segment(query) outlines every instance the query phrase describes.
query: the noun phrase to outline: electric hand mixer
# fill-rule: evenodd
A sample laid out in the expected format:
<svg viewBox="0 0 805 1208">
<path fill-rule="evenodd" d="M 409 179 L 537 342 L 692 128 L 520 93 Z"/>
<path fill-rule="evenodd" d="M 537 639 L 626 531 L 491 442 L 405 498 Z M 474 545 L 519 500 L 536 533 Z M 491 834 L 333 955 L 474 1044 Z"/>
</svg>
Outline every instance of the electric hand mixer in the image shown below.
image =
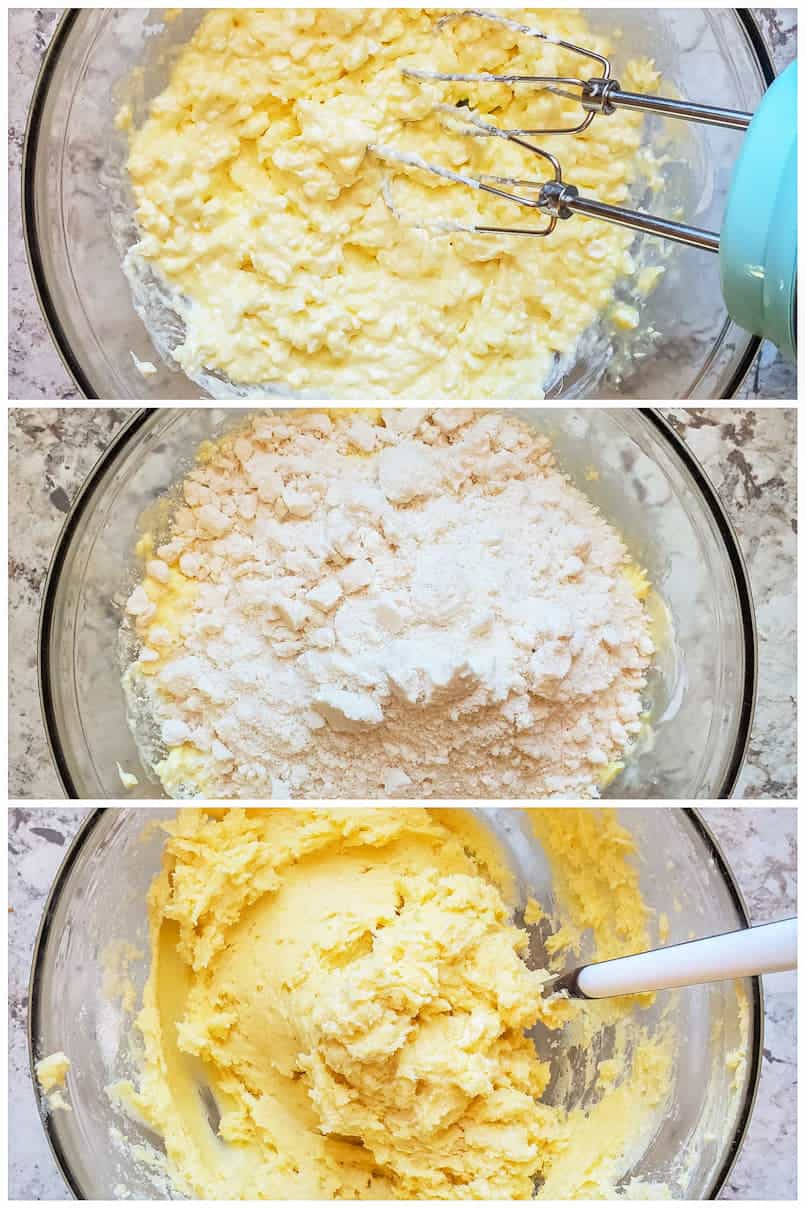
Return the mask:
<svg viewBox="0 0 805 1208">
<path fill-rule="evenodd" d="M 452 73 L 405 68 L 404 76 L 424 81 L 454 81 L 483 84 L 530 85 L 579 102 L 583 116 L 574 125 L 541 129 L 501 130 L 463 105 L 437 107 L 469 135 L 507 139 L 535 155 L 550 172 L 546 180 L 532 181 L 505 177 L 464 175 L 411 154 L 380 147 L 371 148 L 378 156 L 428 171 L 459 184 L 482 190 L 548 216 L 545 226 L 538 228 L 472 226 L 474 232 L 549 237 L 559 222 L 580 214 L 718 254 L 724 303 L 734 321 L 752 333 L 772 340 L 790 360 L 796 357 L 796 280 L 797 258 L 796 193 L 796 64 L 792 64 L 769 88 L 755 114 L 681 100 L 624 91 L 612 74 L 611 62 L 602 55 L 486 10 L 467 9 L 448 14 L 437 21 L 437 28 L 468 16 L 500 24 L 513 31 L 549 42 L 594 64 L 598 74 L 586 78 L 514 74 Z M 720 234 L 582 196 L 573 184 L 563 180 L 560 162 L 553 154 L 527 140 L 538 135 L 577 135 L 588 129 L 596 118 L 609 116 L 621 108 L 747 132 L 734 172 Z"/>
</svg>

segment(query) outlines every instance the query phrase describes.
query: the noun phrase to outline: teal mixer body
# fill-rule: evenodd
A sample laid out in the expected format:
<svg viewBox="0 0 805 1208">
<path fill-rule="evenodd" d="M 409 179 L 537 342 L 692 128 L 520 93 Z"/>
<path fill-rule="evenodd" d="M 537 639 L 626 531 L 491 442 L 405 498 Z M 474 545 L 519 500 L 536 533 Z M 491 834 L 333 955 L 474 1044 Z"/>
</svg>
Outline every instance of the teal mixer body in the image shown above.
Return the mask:
<svg viewBox="0 0 805 1208">
<path fill-rule="evenodd" d="M 734 321 L 751 333 L 770 339 L 790 361 L 796 358 L 797 191 L 797 64 L 793 64 L 771 84 L 747 131 L 733 175 L 720 236 L 719 259 L 722 289 L 727 309 Z"/>
</svg>

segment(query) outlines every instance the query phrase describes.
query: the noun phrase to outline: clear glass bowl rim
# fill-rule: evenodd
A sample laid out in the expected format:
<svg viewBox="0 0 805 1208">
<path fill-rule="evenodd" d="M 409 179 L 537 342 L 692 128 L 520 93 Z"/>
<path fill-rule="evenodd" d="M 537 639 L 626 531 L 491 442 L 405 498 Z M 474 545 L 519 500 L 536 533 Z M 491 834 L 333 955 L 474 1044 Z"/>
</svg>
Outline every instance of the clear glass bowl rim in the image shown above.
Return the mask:
<svg viewBox="0 0 805 1208">
<path fill-rule="evenodd" d="M 747 568 L 735 531 L 716 490 L 702 466 L 668 421 L 655 408 L 627 408 L 639 412 L 687 469 L 697 486 L 701 500 L 709 510 L 721 538 L 734 577 L 744 642 L 744 676 L 741 690 L 740 713 L 733 750 L 715 799 L 727 799 L 732 795 L 745 760 L 753 723 L 757 689 L 758 643 L 755 612 Z M 80 800 L 60 738 L 49 659 L 55 616 L 56 598 L 66 557 L 75 531 L 109 465 L 121 449 L 152 415 L 164 408 L 136 409 L 110 443 L 84 481 L 65 519 L 50 562 L 43 592 L 38 635 L 38 671 L 41 713 L 50 753 L 66 796 L 70 799 Z"/>
<path fill-rule="evenodd" d="M 38 145 L 41 133 L 45 102 L 57 63 L 81 10 L 69 9 L 60 18 L 44 55 L 36 81 L 28 115 L 23 145 L 22 168 L 22 225 L 28 265 L 37 298 L 50 335 L 63 364 L 83 398 L 90 400 L 98 398 L 82 365 L 67 337 L 49 286 L 40 247 L 35 202 L 35 180 Z M 747 36 L 767 87 L 773 82 L 776 73 L 769 51 L 757 22 L 749 9 L 732 9 Z M 761 346 L 761 339 L 752 335 L 743 354 L 736 363 L 732 375 L 721 397 L 728 400 L 736 395 Z"/>
<path fill-rule="evenodd" d="M 34 1040 L 39 1030 L 39 1021 L 43 1007 L 39 993 L 39 973 L 57 904 L 70 872 L 92 832 L 110 807 L 97 807 L 85 818 L 67 849 L 47 898 L 34 945 L 29 986 L 29 1004 L 27 1036 L 29 1055 L 29 1067 L 40 1115 L 52 1155 L 62 1176 L 74 1197 L 80 1201 L 86 1198 L 72 1173 L 68 1159 L 52 1126 L 52 1114 L 45 1110 L 44 1098 L 36 1077 L 34 1053 Z M 717 1199 L 734 1166 L 745 1140 L 757 1096 L 760 1078 L 764 1040 L 764 995 L 761 977 L 747 979 L 751 984 L 753 1019 L 753 1033 L 750 1041 L 751 1065 L 744 1101 L 722 1164 L 707 1194 L 708 1201 Z M 751 926 L 748 909 L 735 876 L 719 842 L 697 809 L 690 807 L 669 807 L 685 815 L 701 839 L 720 873 L 729 892 L 743 927 Z"/>
</svg>

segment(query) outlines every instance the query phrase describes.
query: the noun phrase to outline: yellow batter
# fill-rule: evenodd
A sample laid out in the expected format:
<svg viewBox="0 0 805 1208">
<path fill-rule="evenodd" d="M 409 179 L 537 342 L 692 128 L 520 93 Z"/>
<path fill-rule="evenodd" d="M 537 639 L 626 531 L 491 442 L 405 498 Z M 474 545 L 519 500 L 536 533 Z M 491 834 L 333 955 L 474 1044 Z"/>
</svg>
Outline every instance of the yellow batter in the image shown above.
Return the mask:
<svg viewBox="0 0 805 1208">
<path fill-rule="evenodd" d="M 73 1110 L 65 1097 L 67 1075 L 71 1066 L 70 1060 L 65 1053 L 58 1051 L 38 1061 L 35 1067 L 36 1076 L 40 1086 L 46 1097 L 48 1105 L 51 1109 Z"/>
<path fill-rule="evenodd" d="M 338 397 L 495 398 L 538 397 L 559 358 L 570 356 L 579 338 L 608 310 L 613 323 L 635 327 L 635 309 L 613 301 L 616 282 L 633 271 L 630 232 L 580 217 L 562 223 L 548 240 L 433 230 L 432 223 L 534 226 L 534 213 L 391 160 L 368 148 L 400 150 L 459 172 L 546 179 L 535 157 L 502 140 L 458 136 L 437 106 L 469 101 L 485 119 L 503 128 L 539 128 L 578 122 L 579 106 L 545 92 L 489 84 L 431 83 L 402 77 L 403 66 L 444 71 L 575 75 L 595 67 L 555 46 L 470 17 L 434 32 L 440 9 L 287 9 L 211 11 L 177 59 L 167 89 L 152 103 L 147 119 L 132 136 L 128 163 L 141 239 L 134 253 L 157 268 L 180 298 L 187 336 L 175 355 L 188 373 L 215 369 L 239 386 L 279 386 Z M 622 112 L 596 121 L 582 137 L 542 136 L 536 141 L 560 157 L 566 179 L 604 202 L 625 203 L 641 166 L 641 116 Z M 517 10 L 517 19 L 607 55 L 616 41 L 590 31 L 581 12 Z M 657 87 L 651 62 L 619 63 L 622 86 L 639 92 Z M 124 109 L 118 123 L 131 125 L 131 111 Z"/>
<path fill-rule="evenodd" d="M 149 894 L 153 962 L 138 1021 L 146 1051 L 140 1084 L 117 1086 L 115 1095 L 164 1137 L 171 1181 L 183 1194 L 207 1198 L 530 1198 L 535 1183 L 546 1198 L 613 1196 L 626 1184 L 628 1195 L 658 1192 L 628 1179 L 630 1165 L 656 1124 L 671 1083 L 668 1037 L 648 1039 L 635 1001 L 578 1005 L 540 995 L 546 973 L 527 968 L 528 931 L 510 922 L 511 880 L 492 839 L 466 811 L 413 809 L 184 810 L 168 828 L 163 867 Z M 602 957 L 647 944 L 649 913 L 642 901 L 629 837 L 608 811 L 534 810 L 533 825 L 550 860 L 566 926 L 550 947 L 561 964 L 589 930 Z M 543 1097 L 553 1072 L 525 1032 L 538 1023 L 581 1046 L 571 1074 L 588 1088 L 587 1104 L 568 1113 Z M 604 1061 L 594 1056 L 594 1038 L 607 1025 L 613 1038 Z M 554 1075 L 560 1094 L 572 1071 L 561 1061 Z M 531 901 L 525 917 L 537 922 L 542 907 Z"/>
</svg>

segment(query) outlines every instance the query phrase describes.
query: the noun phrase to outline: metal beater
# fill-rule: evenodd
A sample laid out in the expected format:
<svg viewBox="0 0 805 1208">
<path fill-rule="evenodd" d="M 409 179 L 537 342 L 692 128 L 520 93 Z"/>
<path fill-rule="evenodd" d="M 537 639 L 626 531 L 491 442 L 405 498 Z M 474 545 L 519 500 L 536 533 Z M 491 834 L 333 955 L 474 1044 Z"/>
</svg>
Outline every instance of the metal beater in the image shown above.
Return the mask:
<svg viewBox="0 0 805 1208">
<path fill-rule="evenodd" d="M 548 237 L 560 221 L 580 214 L 719 254 L 724 297 L 730 314 L 739 324 L 758 335 L 769 336 L 788 356 L 795 357 L 796 238 L 796 67 L 794 63 L 768 90 L 756 114 L 688 101 L 623 91 L 607 57 L 496 13 L 478 9 L 462 9 L 441 17 L 436 24 L 437 30 L 460 19 L 477 18 L 561 47 L 594 65 L 599 74 L 575 77 L 479 73 L 447 73 L 405 67 L 402 74 L 415 80 L 532 86 L 579 102 L 584 115 L 574 126 L 537 129 L 502 129 L 485 120 L 466 105 L 437 107 L 455 131 L 476 137 L 498 137 L 514 143 L 536 156 L 548 171 L 547 179 L 536 181 L 487 175 L 475 177 L 458 173 L 412 154 L 378 146 L 370 148 L 378 157 L 417 168 L 547 215 L 547 224 L 539 228 L 476 226 L 464 228 L 475 232 Z M 748 132 L 732 183 L 721 234 L 582 196 L 576 186 L 564 181 L 558 158 L 529 140 L 538 135 L 582 134 L 598 116 L 609 116 L 621 108 Z M 457 225 L 444 223 L 443 230 Z"/>
</svg>

